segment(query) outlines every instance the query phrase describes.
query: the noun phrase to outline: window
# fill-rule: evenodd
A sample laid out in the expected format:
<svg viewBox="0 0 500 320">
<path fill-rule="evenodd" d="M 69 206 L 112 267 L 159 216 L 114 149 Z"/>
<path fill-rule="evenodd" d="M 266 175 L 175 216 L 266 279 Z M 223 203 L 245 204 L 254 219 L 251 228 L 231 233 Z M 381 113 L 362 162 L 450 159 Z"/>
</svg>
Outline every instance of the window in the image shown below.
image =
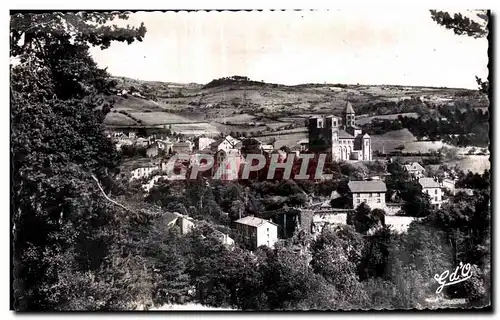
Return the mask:
<svg viewBox="0 0 500 320">
<path fill-rule="evenodd" d="M 322 119 L 318 119 L 317 124 L 317 128 L 323 128 L 323 120 Z"/>
<path fill-rule="evenodd" d="M 436 195 L 435 200 L 436 201 L 438 201 L 438 197 Z"/>
<path fill-rule="evenodd" d="M 438 190 L 436 188 L 435 190 L 435 194 L 438 194 Z"/>
<path fill-rule="evenodd" d="M 359 204 L 360 203 L 360 199 L 357 199 L 357 203 Z"/>
<path fill-rule="evenodd" d="M 267 232 L 269 232 L 269 228 L 267 228 Z"/>
<path fill-rule="evenodd" d="M 337 122 L 335 120 L 333 123 L 334 126 L 337 126 Z"/>
<path fill-rule="evenodd" d="M 370 197 L 373 197 L 373 193 L 370 193 Z"/>
<path fill-rule="evenodd" d="M 268 240 L 267 243 L 268 247 L 270 244 L 270 242 Z"/>
<path fill-rule="evenodd" d="M 377 203 L 381 203 L 381 199 L 379 199 L 381 198 L 377 199 Z"/>
</svg>

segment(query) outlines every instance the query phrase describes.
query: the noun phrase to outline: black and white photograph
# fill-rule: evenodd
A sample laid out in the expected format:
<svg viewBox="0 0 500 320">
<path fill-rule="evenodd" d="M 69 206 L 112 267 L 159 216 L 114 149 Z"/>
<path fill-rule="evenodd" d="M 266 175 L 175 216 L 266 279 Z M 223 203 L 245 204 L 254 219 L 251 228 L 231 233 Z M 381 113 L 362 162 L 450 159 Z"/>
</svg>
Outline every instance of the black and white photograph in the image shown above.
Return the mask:
<svg viewBox="0 0 500 320">
<path fill-rule="evenodd" d="M 492 136 L 491 37 L 494 12 L 484 9 L 360 8 L 347 9 L 277 10 L 161 10 L 123 11 L 11 10 L 9 14 L 10 172 L 10 310 L 17 312 L 109 311 L 164 312 L 189 311 L 260 312 L 309 311 L 401 311 L 490 310 L 492 306 L 492 217 L 491 174 Z"/>
</svg>

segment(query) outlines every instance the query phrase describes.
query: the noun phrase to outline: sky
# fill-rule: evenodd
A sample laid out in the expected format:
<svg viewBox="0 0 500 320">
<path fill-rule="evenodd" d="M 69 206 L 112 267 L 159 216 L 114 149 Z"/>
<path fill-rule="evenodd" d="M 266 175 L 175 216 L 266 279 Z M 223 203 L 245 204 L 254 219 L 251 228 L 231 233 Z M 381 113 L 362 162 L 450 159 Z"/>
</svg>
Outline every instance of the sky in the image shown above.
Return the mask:
<svg viewBox="0 0 500 320">
<path fill-rule="evenodd" d="M 235 75 L 246 76 L 253 80 L 291 85 L 305 83 L 383 84 L 467 88 L 476 89 L 475 75 L 486 78 L 488 74 L 488 40 L 455 35 L 452 31 L 438 25 L 431 19 L 429 11 L 424 9 L 374 11 L 361 9 L 357 10 L 302 11 L 226 12 L 207 11 L 187 12 L 133 12 L 125 24 L 138 25 L 143 21 L 148 31 L 143 41 L 131 44 L 115 43 L 104 51 L 92 47 L 92 54 L 100 67 L 106 67 L 112 75 L 144 80 L 189 83 L 207 83 L 216 78 Z"/>
</svg>

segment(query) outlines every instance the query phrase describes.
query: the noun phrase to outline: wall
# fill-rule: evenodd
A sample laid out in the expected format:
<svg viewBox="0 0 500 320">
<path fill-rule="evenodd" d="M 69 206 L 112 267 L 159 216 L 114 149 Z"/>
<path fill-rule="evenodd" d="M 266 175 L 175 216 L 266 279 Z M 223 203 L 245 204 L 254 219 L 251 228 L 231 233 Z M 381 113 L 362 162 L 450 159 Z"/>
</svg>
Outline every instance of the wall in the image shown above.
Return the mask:
<svg viewBox="0 0 500 320">
<path fill-rule="evenodd" d="M 421 191 L 425 193 L 426 193 L 430 196 L 431 200 L 431 204 L 436 205 L 437 205 L 439 208 L 442 202 L 442 190 L 439 188 L 426 188 Z"/>
<path fill-rule="evenodd" d="M 267 222 L 267 223 L 260 225 L 257 229 L 257 247 L 264 245 L 271 247 L 273 247 L 276 242 L 277 242 L 278 238 L 278 231 L 277 226 L 271 223 Z"/>
<path fill-rule="evenodd" d="M 364 202 L 372 209 L 376 208 L 385 209 L 386 205 L 385 204 L 385 193 L 381 192 L 377 192 L 379 193 L 353 193 L 353 208 L 357 208 L 362 202 Z"/>
</svg>

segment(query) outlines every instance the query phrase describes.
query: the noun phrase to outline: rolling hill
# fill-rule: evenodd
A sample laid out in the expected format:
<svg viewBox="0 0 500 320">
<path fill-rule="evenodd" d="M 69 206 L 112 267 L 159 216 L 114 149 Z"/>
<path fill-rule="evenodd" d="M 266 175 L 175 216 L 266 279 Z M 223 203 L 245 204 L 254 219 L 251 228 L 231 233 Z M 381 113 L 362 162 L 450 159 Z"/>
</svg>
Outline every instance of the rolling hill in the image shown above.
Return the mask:
<svg viewBox="0 0 500 320">
<path fill-rule="evenodd" d="M 311 114 L 340 114 L 348 98 L 361 120 L 364 124 L 376 118 L 393 118 L 402 112 L 415 114 L 430 110 L 439 105 L 468 105 L 479 108 L 489 107 L 488 97 L 476 90 L 445 88 L 414 87 L 383 85 L 379 86 L 366 85 L 312 84 L 289 86 L 252 81 L 243 77 L 236 77 L 219 79 L 205 85 L 197 84 L 185 84 L 137 80 L 114 76 L 118 89 L 115 95 L 108 98 L 115 100 L 115 107 L 105 120 L 108 126 L 155 126 L 197 124 L 197 132 L 203 122 L 211 131 L 216 130 L 220 132 L 255 131 L 255 134 L 264 134 L 275 131 L 303 127 L 305 118 Z M 265 127 L 255 127 L 256 122 L 264 123 Z M 404 110 L 399 106 L 404 102 Z"/>
</svg>

